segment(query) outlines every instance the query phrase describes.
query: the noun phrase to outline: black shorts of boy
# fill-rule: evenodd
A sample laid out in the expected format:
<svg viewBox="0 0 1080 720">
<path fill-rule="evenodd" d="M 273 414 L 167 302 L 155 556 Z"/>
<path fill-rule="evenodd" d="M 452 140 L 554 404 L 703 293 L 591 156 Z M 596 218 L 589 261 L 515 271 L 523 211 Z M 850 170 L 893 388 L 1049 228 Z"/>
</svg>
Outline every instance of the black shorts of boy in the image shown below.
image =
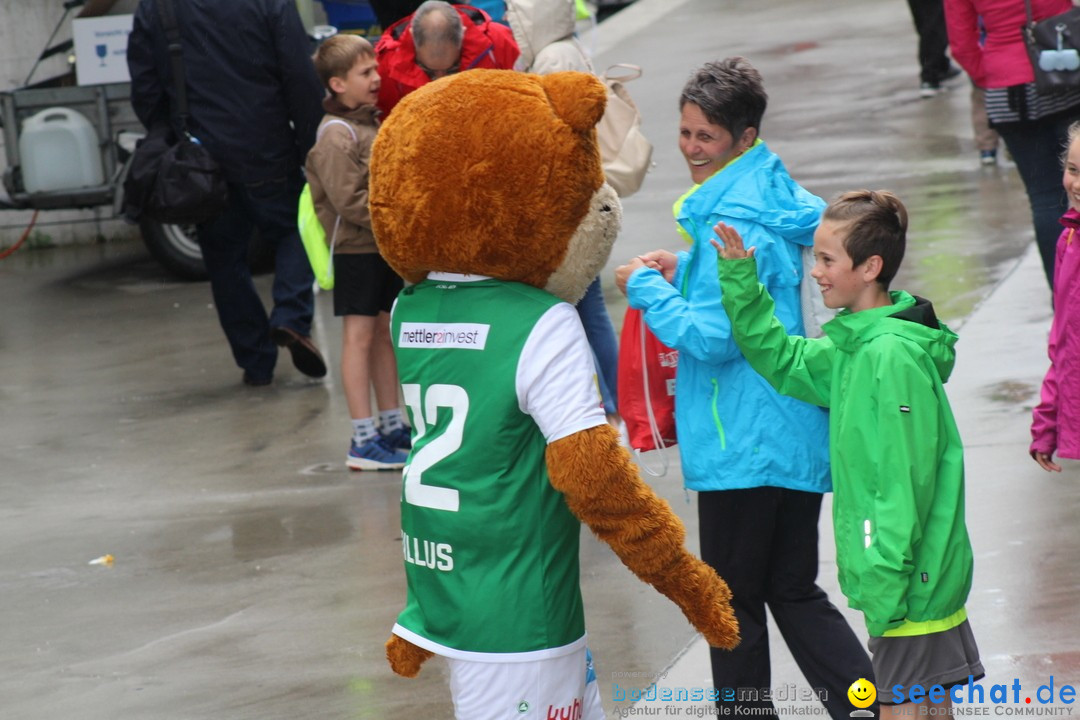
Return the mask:
<svg viewBox="0 0 1080 720">
<path fill-rule="evenodd" d="M 334 315 L 338 317 L 347 315 L 376 316 L 381 312 L 389 312 L 398 294 L 404 287 L 403 281 L 378 253 L 335 253 L 333 257 L 334 279 L 333 301 L 334 305 Z"/>
<path fill-rule="evenodd" d="M 893 687 L 901 685 L 904 702 L 909 702 L 909 690 L 915 685 L 921 686 L 923 693 L 922 700 L 926 701 L 926 695 L 933 686 L 939 685 L 945 688 L 947 700 L 949 688 L 959 685 L 966 685 L 970 680 L 980 680 L 985 674 L 968 620 L 964 620 L 961 624 L 944 631 L 925 635 L 874 637 L 869 638 L 868 647 L 871 652 L 877 691 L 877 700 L 882 705 L 896 705 Z"/>
</svg>

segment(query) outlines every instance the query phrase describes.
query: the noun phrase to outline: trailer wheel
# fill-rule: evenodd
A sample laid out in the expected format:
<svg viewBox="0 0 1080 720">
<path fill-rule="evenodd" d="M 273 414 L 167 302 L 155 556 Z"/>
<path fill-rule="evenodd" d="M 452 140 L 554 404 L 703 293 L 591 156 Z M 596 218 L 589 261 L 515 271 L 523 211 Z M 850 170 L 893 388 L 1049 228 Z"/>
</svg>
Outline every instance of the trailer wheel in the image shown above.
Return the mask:
<svg viewBox="0 0 1080 720">
<path fill-rule="evenodd" d="M 148 220 L 142 220 L 140 226 L 144 242 L 152 256 L 170 272 L 180 278 L 190 280 L 204 280 L 207 276 L 200 249 L 196 239 L 197 235 L 196 227 L 192 225 L 167 225 Z"/>
<path fill-rule="evenodd" d="M 193 225 L 172 225 L 143 220 L 140 227 L 145 244 L 153 257 L 171 273 L 182 279 L 191 280 L 205 280 L 207 275 L 200 248 L 197 241 L 197 227 Z M 253 274 L 262 274 L 274 271 L 274 249 L 267 243 L 263 242 L 257 232 L 253 232 L 249 243 L 248 262 Z"/>
</svg>

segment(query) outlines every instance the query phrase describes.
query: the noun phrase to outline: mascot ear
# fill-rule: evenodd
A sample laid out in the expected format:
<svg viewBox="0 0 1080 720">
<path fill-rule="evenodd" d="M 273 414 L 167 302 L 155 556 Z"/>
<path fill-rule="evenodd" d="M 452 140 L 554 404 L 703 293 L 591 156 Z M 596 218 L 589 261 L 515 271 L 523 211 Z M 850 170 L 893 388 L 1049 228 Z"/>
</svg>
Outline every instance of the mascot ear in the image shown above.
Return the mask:
<svg viewBox="0 0 1080 720">
<path fill-rule="evenodd" d="M 577 72 L 558 72 L 541 77 L 544 89 L 555 112 L 565 123 L 578 132 L 585 132 L 594 127 L 603 115 L 606 104 L 606 89 L 600 80 L 590 74 Z"/>
</svg>

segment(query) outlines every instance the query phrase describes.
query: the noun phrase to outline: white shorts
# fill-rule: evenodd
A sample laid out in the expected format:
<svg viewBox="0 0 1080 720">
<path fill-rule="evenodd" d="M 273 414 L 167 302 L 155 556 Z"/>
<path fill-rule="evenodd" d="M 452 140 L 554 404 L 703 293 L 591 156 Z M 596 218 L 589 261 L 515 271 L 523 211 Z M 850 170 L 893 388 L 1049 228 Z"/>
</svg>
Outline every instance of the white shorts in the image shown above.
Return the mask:
<svg viewBox="0 0 1080 720">
<path fill-rule="evenodd" d="M 457 720 L 547 720 L 554 717 L 563 720 L 605 720 L 598 686 L 587 648 L 582 649 L 556 658 L 526 662 L 480 662 L 447 658 L 450 671 L 450 687 L 455 710 Z"/>
</svg>

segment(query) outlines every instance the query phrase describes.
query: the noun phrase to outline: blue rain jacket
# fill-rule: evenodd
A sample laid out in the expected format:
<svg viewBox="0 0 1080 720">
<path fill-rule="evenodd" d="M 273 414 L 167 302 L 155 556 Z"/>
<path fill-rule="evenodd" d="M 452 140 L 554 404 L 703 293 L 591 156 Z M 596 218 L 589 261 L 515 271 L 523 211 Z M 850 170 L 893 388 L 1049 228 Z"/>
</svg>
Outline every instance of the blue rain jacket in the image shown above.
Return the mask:
<svg viewBox="0 0 1080 720">
<path fill-rule="evenodd" d="M 692 240 L 690 252 L 680 252 L 674 282 L 666 282 L 660 272 L 645 267 L 634 272 L 627 283 L 630 306 L 643 310 L 646 324 L 662 342 L 679 351 L 675 399 L 676 427 L 685 484 L 690 490 L 707 491 L 773 486 L 813 492 L 830 491 L 827 414 L 822 408 L 779 395 L 747 362 L 732 339 L 730 322 L 722 305 L 716 253 L 709 240 L 716 237 L 712 228 L 720 220 L 736 228 L 748 247 L 755 246 L 759 278 L 776 301 L 777 315 L 789 333 L 804 335 L 799 293 L 802 275 L 801 246 L 810 246 L 825 203 L 794 182 L 778 157 L 761 140 L 676 205 L 676 222 Z"/>
</svg>

